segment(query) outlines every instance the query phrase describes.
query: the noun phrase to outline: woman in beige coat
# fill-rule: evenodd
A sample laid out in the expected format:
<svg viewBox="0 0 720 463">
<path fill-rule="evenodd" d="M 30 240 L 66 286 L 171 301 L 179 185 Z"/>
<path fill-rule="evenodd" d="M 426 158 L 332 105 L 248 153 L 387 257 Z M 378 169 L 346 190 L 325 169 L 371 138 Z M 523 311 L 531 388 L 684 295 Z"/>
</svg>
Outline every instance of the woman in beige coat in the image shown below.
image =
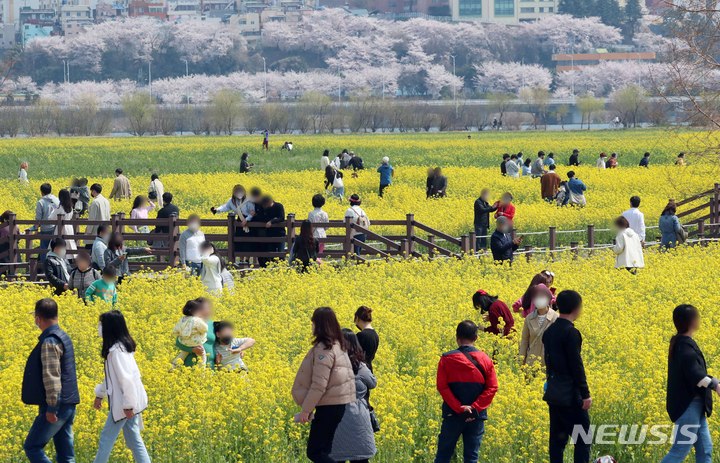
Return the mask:
<svg viewBox="0 0 720 463">
<path fill-rule="evenodd" d="M 542 340 L 543 334 L 547 329 L 558 317 L 557 312 L 551 308 L 551 303 L 553 295 L 550 289 L 545 284 L 538 284 L 533 288 L 532 301 L 534 309 L 526 318 L 523 327 L 519 349 L 519 356 L 522 364 L 532 365 L 539 360 L 543 366 L 545 365 L 544 354 L 544 348 Z"/>
<path fill-rule="evenodd" d="M 335 314 L 330 307 L 322 307 L 315 310 L 311 319 L 314 337 L 313 346 L 303 360 L 292 387 L 292 397 L 302 410 L 295 416 L 296 422 L 303 423 L 311 422 L 311 426 L 307 446 L 307 456 L 313 463 L 336 463 L 330 457 L 335 432 L 345 413 L 346 405 L 356 400 L 355 379 L 352 367 L 346 348 L 346 342 Z"/>
</svg>

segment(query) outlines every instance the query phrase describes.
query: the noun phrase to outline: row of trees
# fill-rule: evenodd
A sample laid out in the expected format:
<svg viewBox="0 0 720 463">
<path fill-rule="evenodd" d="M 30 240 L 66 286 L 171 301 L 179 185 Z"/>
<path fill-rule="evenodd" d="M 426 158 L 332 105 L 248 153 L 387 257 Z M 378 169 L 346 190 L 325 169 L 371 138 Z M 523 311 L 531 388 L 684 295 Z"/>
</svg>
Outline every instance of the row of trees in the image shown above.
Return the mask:
<svg viewBox="0 0 720 463">
<path fill-rule="evenodd" d="M 642 6 L 640 0 L 626 0 L 622 9 L 617 0 L 561 0 L 559 4 L 559 12 L 580 18 L 591 17 L 599 17 L 604 24 L 621 29 L 627 42 L 630 43 L 639 27 L 643 16 Z"/>
</svg>

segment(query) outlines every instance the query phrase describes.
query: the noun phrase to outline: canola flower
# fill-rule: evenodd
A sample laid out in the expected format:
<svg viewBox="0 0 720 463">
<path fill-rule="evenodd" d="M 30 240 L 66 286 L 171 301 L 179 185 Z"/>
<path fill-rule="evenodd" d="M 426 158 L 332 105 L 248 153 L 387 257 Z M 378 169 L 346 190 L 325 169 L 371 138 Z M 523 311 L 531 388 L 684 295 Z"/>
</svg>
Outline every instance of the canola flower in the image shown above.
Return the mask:
<svg viewBox="0 0 720 463">
<path fill-rule="evenodd" d="M 454 347 L 454 328 L 461 319 L 481 320 L 469 301 L 473 292 L 481 287 L 509 302 L 521 295 L 533 274 L 547 267 L 555 273 L 558 289 L 575 289 L 585 297 L 585 313 L 577 324 L 584 336 L 584 356 L 594 403 L 591 416 L 594 423 L 669 424 L 664 408 L 667 343 L 674 331 L 670 314 L 677 303 L 692 303 L 700 309 L 704 325 L 696 338 L 707 356 L 711 373 L 717 370 L 720 296 L 714 283 L 720 270 L 720 245 L 712 244 L 706 247 L 685 247 L 668 252 L 647 251 L 647 268 L 636 276 L 612 269 L 614 256 L 603 250 L 586 259 L 528 263 L 521 259 L 512 266 L 494 266 L 485 259 L 420 260 L 337 267 L 325 266 L 306 275 L 284 268 L 254 273 L 238 281 L 234 292 L 215 299 L 215 320 L 226 319 L 236 324 L 239 335 L 255 337 L 257 344 L 246 356 L 250 373 L 216 372 L 198 368 L 168 371 L 174 350 L 171 332 L 185 300 L 205 294 L 200 282 L 176 272 L 134 275 L 120 287 L 117 308 L 123 311 L 138 345 L 137 359 L 149 397 L 144 437 L 154 462 L 267 462 L 290 463 L 304 461 L 304 445 L 308 429 L 291 422 L 296 409 L 289 394 L 294 375 L 310 341 L 310 315 L 315 307 L 329 305 L 336 310 L 343 326 L 351 326 L 354 309 L 362 303 L 373 307 L 381 343 L 375 362 L 379 385 L 372 398 L 383 428 L 377 436 L 377 462 L 432 462 L 440 419 L 440 398 L 435 389 L 435 370 L 440 354 Z M 527 370 L 516 362 L 518 334 L 505 339 L 482 333 L 477 346 L 494 355 L 501 387 L 490 410 L 480 460 L 505 463 L 546 461 L 547 409 L 541 399 L 544 378 L 539 370 Z M 0 463 L 23 462 L 22 443 L 36 410 L 19 402 L 24 360 L 38 337 L 30 312 L 36 299 L 50 295 L 48 290 L 32 285 L 1 286 L 0 297 L 5 307 L 0 316 L 0 399 L 5 406 L 0 418 Z M 93 387 L 102 377 L 97 316 L 110 307 L 101 303 L 85 306 L 72 295 L 60 296 L 61 324 L 75 340 L 81 399 L 74 429 L 78 461 L 91 461 L 106 413 L 92 410 Z M 593 455 L 612 454 L 620 461 L 658 462 L 668 446 L 594 446 Z M 117 445 L 111 461 L 122 463 L 133 461 L 123 445 Z M 715 442 L 720 435 L 716 417 L 709 422 Z"/>
</svg>

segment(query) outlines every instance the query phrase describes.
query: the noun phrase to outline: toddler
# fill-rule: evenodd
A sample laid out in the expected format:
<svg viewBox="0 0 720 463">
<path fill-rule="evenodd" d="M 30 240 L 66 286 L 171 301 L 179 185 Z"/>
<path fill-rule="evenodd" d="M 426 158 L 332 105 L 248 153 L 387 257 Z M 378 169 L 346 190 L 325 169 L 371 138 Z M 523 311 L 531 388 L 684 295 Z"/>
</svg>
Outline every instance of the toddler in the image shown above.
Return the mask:
<svg viewBox="0 0 720 463">
<path fill-rule="evenodd" d="M 195 300 L 190 300 L 185 305 L 183 309 L 183 316 L 173 329 L 173 334 L 181 344 L 193 348 L 198 347 L 204 350 L 202 355 L 198 356 L 198 365 L 204 368 L 206 364 L 207 354 L 204 349 L 204 345 L 207 341 L 207 334 L 208 326 L 206 322 L 198 316 L 203 308 L 202 304 Z M 179 351 L 172 363 L 176 365 L 184 363 L 190 352 Z"/>
<path fill-rule="evenodd" d="M 216 338 L 216 363 L 222 368 L 247 371 L 248 370 L 243 360 L 244 351 L 250 348 L 255 344 L 255 340 L 251 338 L 235 338 L 233 324 L 223 321 L 218 321 L 214 323 L 214 330 Z"/>
</svg>

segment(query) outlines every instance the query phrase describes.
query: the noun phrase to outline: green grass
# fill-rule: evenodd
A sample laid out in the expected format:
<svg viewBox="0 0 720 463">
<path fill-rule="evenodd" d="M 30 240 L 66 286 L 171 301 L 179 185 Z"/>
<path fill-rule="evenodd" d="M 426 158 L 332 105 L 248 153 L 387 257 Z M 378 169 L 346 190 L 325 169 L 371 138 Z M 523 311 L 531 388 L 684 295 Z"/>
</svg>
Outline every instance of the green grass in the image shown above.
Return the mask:
<svg viewBox="0 0 720 463">
<path fill-rule="evenodd" d="M 271 137 L 271 152 L 261 152 L 261 136 L 206 137 L 70 138 L 0 139 L 0 178 L 15 178 L 20 161 L 30 162 L 30 176 L 36 178 L 47 178 L 76 176 L 109 177 L 118 166 L 134 176 L 154 172 L 162 173 L 229 172 L 237 171 L 242 152 L 249 152 L 258 172 L 317 169 L 322 151 L 328 148 L 333 155 L 346 148 L 362 156 L 369 168 L 376 165 L 383 156 L 390 156 L 394 165 L 496 167 L 499 163 L 502 153 L 522 151 L 532 157 L 539 150 L 554 152 L 559 163 L 564 165 L 573 148 L 581 149 L 583 162 L 593 164 L 600 151 L 619 153 L 621 165 L 636 165 L 645 150 L 653 153 L 653 163 L 671 163 L 679 151 L 700 152 L 713 143 L 713 135 L 703 132 L 652 129 L 627 131 L 519 132 L 442 133 L 432 134 L 275 135 Z M 284 140 L 293 140 L 295 147 L 292 155 L 279 149 Z"/>
</svg>

